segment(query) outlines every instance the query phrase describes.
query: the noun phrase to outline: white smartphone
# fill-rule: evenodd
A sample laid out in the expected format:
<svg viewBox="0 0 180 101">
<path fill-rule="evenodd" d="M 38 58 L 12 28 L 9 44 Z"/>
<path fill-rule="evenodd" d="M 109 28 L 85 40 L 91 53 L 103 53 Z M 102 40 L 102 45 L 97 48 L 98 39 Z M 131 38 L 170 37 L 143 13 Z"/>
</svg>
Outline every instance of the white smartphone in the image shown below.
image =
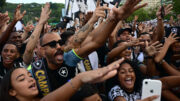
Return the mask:
<svg viewBox="0 0 180 101">
<path fill-rule="evenodd" d="M 161 101 L 161 97 L 162 83 L 160 80 L 144 79 L 143 82 L 142 92 L 142 96 L 141 99 L 143 99 L 154 95 L 158 95 L 159 97 L 156 99 L 152 101 Z"/>
</svg>

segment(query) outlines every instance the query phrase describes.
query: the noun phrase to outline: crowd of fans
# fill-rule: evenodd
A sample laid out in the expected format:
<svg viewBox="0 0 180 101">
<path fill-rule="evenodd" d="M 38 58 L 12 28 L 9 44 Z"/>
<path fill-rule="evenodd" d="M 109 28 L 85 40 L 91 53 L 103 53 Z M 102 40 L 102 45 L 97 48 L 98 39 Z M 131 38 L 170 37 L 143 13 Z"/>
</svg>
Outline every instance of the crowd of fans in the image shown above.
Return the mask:
<svg viewBox="0 0 180 101">
<path fill-rule="evenodd" d="M 74 24 L 68 27 L 67 24 L 71 19 L 64 17 L 62 22 L 59 23 L 55 28 L 51 28 L 48 24 L 48 20 L 51 12 L 49 3 L 46 3 L 42 9 L 40 18 L 36 18 L 36 23 L 35 27 L 32 23 L 27 23 L 27 25 L 23 27 L 23 30 L 17 30 L 15 26 L 18 21 L 22 20 L 26 12 L 25 10 L 22 14 L 20 10 L 21 6 L 19 4 L 15 10 L 14 16 L 10 23 L 8 23 L 10 19 L 7 12 L 5 13 L 0 13 L 0 48 L 1 52 L 0 57 L 0 101 L 57 101 L 139 101 L 152 101 L 161 96 L 161 101 L 180 101 L 180 19 L 180 15 L 177 16 L 176 21 L 172 18 L 168 21 L 163 20 L 163 16 L 170 14 L 172 8 L 171 4 L 158 8 L 156 15 L 156 21 L 150 21 L 138 22 L 138 16 L 135 16 L 133 23 L 126 23 L 125 21 L 132 13 L 141 8 L 149 5 L 145 4 L 139 5 L 140 0 L 127 0 L 121 7 L 108 8 L 107 5 L 100 6 L 100 0 L 98 0 L 95 11 L 86 14 L 79 12 L 78 18 L 74 19 Z M 142 93 L 142 82 L 145 78 L 159 80 L 162 82 L 162 91 L 161 95 L 156 95 L 141 99 Z M 162 8 L 164 12 L 162 15 Z"/>
</svg>

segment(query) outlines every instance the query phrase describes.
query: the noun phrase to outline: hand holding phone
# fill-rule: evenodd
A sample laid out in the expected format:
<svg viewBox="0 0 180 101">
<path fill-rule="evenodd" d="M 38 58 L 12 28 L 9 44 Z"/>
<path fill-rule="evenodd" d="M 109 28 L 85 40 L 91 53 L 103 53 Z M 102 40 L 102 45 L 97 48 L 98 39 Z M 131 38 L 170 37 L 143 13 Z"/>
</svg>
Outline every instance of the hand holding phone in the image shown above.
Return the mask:
<svg viewBox="0 0 180 101">
<path fill-rule="evenodd" d="M 152 101 L 161 101 L 161 97 L 162 83 L 160 80 L 156 80 L 147 79 L 143 80 L 142 95 L 142 99 L 144 99 L 148 97 L 156 95 L 158 96 L 160 96 L 156 99 Z"/>
</svg>

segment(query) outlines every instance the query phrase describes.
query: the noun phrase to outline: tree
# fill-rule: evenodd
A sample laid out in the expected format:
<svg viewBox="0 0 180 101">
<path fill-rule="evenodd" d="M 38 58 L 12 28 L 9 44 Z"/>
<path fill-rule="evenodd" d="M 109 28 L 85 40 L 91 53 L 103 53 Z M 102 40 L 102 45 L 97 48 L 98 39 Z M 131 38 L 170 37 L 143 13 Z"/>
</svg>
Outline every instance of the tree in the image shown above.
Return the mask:
<svg viewBox="0 0 180 101">
<path fill-rule="evenodd" d="M 0 0 L 0 7 L 2 10 L 5 5 L 6 3 L 6 0 Z M 1 9 L 0 11 L 1 13 Z"/>
<path fill-rule="evenodd" d="M 173 10 L 176 14 L 180 14 L 180 0 L 173 0 Z"/>
<path fill-rule="evenodd" d="M 142 8 L 138 10 L 131 15 L 126 21 L 129 22 L 133 21 L 135 15 L 139 16 L 138 21 L 146 21 L 154 18 L 152 18 L 153 16 L 154 15 L 149 12 L 147 11 L 149 10 L 145 9 Z"/>
</svg>

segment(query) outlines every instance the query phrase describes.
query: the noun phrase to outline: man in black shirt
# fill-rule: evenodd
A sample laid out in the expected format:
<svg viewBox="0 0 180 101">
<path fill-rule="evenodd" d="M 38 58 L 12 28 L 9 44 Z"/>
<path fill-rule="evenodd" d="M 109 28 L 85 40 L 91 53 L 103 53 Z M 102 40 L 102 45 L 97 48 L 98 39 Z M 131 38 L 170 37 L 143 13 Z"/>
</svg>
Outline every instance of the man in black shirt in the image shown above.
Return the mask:
<svg viewBox="0 0 180 101">
<path fill-rule="evenodd" d="M 3 48 L 1 53 L 0 62 L 0 80 L 1 80 L 9 69 L 15 67 L 20 66 L 20 64 L 22 65 L 18 59 L 19 57 L 19 53 L 16 45 L 12 43 L 6 43 Z"/>
</svg>

